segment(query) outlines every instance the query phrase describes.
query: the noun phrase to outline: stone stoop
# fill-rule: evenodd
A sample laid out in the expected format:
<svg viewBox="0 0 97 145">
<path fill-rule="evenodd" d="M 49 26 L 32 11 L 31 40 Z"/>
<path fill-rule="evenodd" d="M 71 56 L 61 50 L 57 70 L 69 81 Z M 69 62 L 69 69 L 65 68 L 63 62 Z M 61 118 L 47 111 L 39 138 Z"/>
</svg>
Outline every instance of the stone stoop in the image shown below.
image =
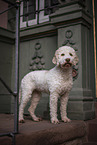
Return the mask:
<svg viewBox="0 0 97 145">
<path fill-rule="evenodd" d="M 26 123 L 20 124 L 19 125 L 19 134 L 15 135 L 16 145 L 82 145 L 84 141 L 85 143 L 86 141 L 87 130 L 86 123 L 83 121 L 71 121 L 70 123 L 66 123 L 60 122 L 60 124 L 51 124 L 50 121 L 45 120 L 43 121 L 37 122 L 33 122 L 30 117 L 26 117 L 25 122 Z M 1 115 L 0 113 L 0 133 L 5 133 L 13 130 L 13 122 L 12 115 Z M 5 137 L 0 137 L 0 145 L 11 145 L 12 143 L 12 139 L 11 137 L 3 136 Z"/>
</svg>

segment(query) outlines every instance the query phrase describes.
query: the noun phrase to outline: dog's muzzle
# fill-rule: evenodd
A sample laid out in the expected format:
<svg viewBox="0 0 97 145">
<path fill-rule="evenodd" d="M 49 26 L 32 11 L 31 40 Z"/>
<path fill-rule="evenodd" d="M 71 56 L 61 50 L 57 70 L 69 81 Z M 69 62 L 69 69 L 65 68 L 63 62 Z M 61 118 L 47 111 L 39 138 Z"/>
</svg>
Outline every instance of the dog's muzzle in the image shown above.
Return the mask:
<svg viewBox="0 0 97 145">
<path fill-rule="evenodd" d="M 71 63 L 65 62 L 67 63 L 62 64 L 61 67 L 64 68 L 68 68 L 72 66 L 72 63 Z"/>
</svg>

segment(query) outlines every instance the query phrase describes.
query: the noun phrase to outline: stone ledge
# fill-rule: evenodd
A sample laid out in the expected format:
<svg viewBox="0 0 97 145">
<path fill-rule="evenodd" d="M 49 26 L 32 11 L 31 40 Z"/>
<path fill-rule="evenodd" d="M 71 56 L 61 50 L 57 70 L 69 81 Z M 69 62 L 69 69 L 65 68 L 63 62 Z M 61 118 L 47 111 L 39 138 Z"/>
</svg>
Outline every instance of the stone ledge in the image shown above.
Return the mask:
<svg viewBox="0 0 97 145">
<path fill-rule="evenodd" d="M 45 120 L 40 122 L 33 122 L 30 117 L 26 117 L 25 122 L 24 124 L 19 124 L 19 134 L 16 135 L 16 145 L 32 145 L 30 144 L 37 145 L 63 145 L 65 142 L 65 145 L 75 145 L 78 143 L 81 145 L 85 140 L 86 142 L 86 131 L 87 133 L 86 124 L 85 125 L 84 121 L 71 121 L 70 123 L 66 123 L 60 122 L 60 124 L 51 124 L 50 121 Z M 7 133 L 12 131 L 13 129 L 13 115 L 8 115 L 0 114 L 0 133 Z M 0 137 L 0 145 L 11 145 L 12 141 L 12 139 L 11 137 L 3 136 L 5 137 Z"/>
</svg>

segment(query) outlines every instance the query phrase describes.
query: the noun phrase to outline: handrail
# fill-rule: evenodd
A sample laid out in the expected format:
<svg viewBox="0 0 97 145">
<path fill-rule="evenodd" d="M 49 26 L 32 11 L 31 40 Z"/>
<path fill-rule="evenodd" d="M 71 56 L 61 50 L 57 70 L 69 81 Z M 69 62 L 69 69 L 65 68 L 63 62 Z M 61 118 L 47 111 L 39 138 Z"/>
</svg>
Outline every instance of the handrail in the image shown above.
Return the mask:
<svg viewBox="0 0 97 145">
<path fill-rule="evenodd" d="M 15 98 L 16 96 L 16 95 L 9 87 L 0 76 L 0 80 L 5 87 L 7 89 L 10 94 L 12 94 Z"/>
</svg>

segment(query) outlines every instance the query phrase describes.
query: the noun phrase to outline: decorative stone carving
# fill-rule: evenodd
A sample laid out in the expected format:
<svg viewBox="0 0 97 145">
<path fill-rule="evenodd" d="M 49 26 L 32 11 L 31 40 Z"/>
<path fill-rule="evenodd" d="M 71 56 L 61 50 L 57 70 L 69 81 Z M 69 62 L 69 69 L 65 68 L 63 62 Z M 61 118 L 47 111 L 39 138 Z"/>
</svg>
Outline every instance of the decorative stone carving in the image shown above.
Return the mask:
<svg viewBox="0 0 97 145">
<path fill-rule="evenodd" d="M 36 43 L 35 46 L 35 52 L 32 58 L 30 65 L 30 70 L 32 71 L 39 70 L 43 70 L 45 67 L 45 62 L 43 57 L 43 53 L 42 55 L 40 48 L 41 50 L 41 44 L 40 43 Z"/>
<path fill-rule="evenodd" d="M 73 47 L 73 45 L 77 44 L 72 40 L 71 39 L 73 35 L 73 32 L 71 30 L 67 30 L 65 34 L 66 39 L 63 44 L 63 47 L 65 45 L 69 45 Z"/>
</svg>

